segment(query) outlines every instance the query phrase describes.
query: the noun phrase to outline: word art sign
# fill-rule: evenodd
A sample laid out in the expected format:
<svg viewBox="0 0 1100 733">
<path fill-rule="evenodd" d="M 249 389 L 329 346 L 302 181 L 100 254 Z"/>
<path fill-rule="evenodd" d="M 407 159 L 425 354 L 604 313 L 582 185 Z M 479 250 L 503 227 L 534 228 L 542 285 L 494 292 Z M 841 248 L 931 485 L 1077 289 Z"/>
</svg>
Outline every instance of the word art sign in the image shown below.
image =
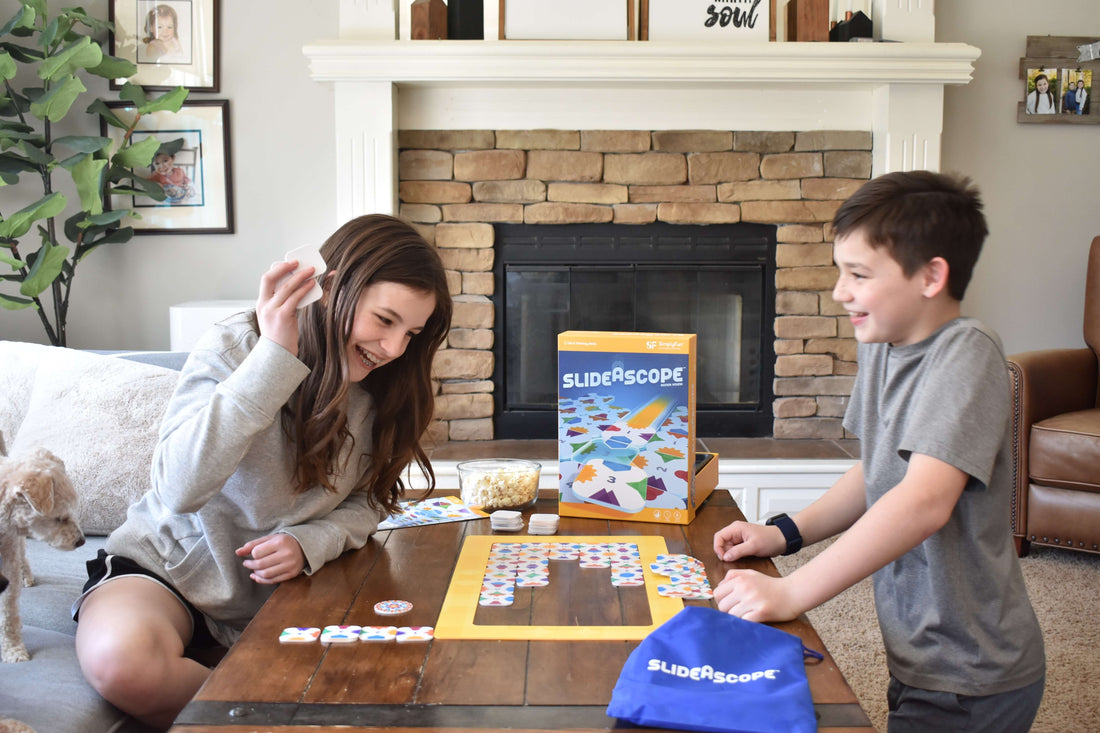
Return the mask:
<svg viewBox="0 0 1100 733">
<path fill-rule="evenodd" d="M 726 42 L 733 41 L 769 41 L 770 0 L 648 0 L 648 40 L 653 41 L 684 41 L 710 40 Z"/>
</svg>

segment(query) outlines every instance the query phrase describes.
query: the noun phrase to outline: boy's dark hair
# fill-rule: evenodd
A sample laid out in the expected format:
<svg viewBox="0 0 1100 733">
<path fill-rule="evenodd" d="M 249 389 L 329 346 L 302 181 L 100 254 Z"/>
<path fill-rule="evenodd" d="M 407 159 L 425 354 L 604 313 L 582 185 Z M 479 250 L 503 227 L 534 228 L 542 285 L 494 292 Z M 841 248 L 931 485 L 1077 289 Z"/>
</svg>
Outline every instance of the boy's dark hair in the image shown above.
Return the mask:
<svg viewBox="0 0 1100 733">
<path fill-rule="evenodd" d="M 885 247 L 909 278 L 935 257 L 942 257 L 949 265 L 948 292 L 956 301 L 963 299 L 988 230 L 982 210 L 983 205 L 978 191 L 967 177 L 954 177 L 929 171 L 911 171 L 885 174 L 866 183 L 839 208 L 834 217 L 833 224 L 836 239 L 862 229 L 871 247 Z"/>
</svg>

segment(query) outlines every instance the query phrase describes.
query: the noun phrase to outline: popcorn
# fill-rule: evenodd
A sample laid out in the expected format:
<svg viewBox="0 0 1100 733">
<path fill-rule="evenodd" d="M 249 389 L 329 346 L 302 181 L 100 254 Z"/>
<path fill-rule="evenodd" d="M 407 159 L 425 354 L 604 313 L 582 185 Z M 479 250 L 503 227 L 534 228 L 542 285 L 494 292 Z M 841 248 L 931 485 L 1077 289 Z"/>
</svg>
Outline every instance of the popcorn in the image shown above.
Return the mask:
<svg viewBox="0 0 1100 733">
<path fill-rule="evenodd" d="M 490 509 L 524 506 L 533 503 L 537 496 L 539 480 L 540 464 L 534 462 L 512 459 L 466 461 L 459 464 L 458 468 L 462 499 L 466 505 Z"/>
</svg>

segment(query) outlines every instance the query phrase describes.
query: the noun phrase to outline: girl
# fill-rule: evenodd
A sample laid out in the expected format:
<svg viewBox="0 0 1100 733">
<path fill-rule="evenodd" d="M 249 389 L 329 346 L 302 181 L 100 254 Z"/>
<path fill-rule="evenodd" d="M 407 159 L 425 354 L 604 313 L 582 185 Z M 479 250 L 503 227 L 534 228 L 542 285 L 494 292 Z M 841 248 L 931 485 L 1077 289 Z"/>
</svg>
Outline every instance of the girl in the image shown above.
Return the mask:
<svg viewBox="0 0 1100 733">
<path fill-rule="evenodd" d="M 145 36 L 141 39 L 144 44 L 141 62 L 187 62 L 178 34 L 179 23 L 177 14 L 174 8 L 165 4 L 160 4 L 148 12 L 145 22 Z"/>
<path fill-rule="evenodd" d="M 382 518 L 394 511 L 403 492 L 402 471 L 415 460 L 434 488 L 434 473 L 419 443 L 434 410 L 431 364 L 450 327 L 452 304 L 440 258 L 410 225 L 391 217 L 372 214 L 349 221 L 327 240 L 320 251 L 328 267 L 320 300 L 298 310 L 298 303 L 313 286 L 313 267 L 291 274 L 298 263 L 277 262 L 262 276 L 256 310 L 229 318 L 206 333 L 189 356 L 165 414 L 153 462 L 151 490 L 129 510 L 126 522 L 111 534 L 100 557 L 89 562 L 89 580 L 75 605 L 77 654 L 87 680 L 110 702 L 148 724 L 167 728 L 205 680 L 210 670 L 185 654 L 191 650 L 232 644 L 278 583 L 313 572 L 342 553 L 364 545 Z"/>
<path fill-rule="evenodd" d="M 1025 114 L 1052 114 L 1056 112 L 1056 104 L 1053 94 L 1050 90 L 1049 78 L 1044 74 L 1040 73 L 1034 79 L 1035 88 L 1028 96 L 1025 105 Z"/>
</svg>

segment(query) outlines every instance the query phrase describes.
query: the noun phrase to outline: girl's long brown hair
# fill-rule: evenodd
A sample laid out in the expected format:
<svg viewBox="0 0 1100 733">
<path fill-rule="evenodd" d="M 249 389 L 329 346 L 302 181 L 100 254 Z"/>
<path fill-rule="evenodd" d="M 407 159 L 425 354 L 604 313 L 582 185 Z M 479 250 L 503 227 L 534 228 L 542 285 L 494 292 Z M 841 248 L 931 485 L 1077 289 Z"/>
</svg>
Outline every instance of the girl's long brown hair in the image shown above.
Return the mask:
<svg viewBox="0 0 1100 733">
<path fill-rule="evenodd" d="M 414 460 L 429 480 L 429 491 L 435 487 L 434 471 L 419 441 L 433 418 L 434 400 L 431 372 L 434 355 L 447 337 L 453 308 L 443 265 L 436 251 L 406 222 L 386 215 L 365 215 L 352 220 L 338 229 L 322 246 L 321 253 L 328 267 L 325 297 L 299 311 L 299 358 L 312 370 L 282 411 L 282 425 L 296 449 L 297 491 L 301 493 L 319 485 L 334 491 L 333 475 L 341 470 L 361 471 L 355 490 L 368 492 L 370 504 L 393 514 L 405 489 L 401 474 Z M 347 345 L 358 303 L 367 286 L 381 282 L 394 282 L 435 296 L 435 308 L 421 332 L 412 337 L 403 355 L 370 373 L 360 384 L 348 383 Z M 349 389 L 364 389 L 373 397 L 374 415 L 371 446 L 354 446 L 348 466 L 338 465 L 341 446 L 354 438 L 348 427 L 345 407 Z"/>
</svg>

